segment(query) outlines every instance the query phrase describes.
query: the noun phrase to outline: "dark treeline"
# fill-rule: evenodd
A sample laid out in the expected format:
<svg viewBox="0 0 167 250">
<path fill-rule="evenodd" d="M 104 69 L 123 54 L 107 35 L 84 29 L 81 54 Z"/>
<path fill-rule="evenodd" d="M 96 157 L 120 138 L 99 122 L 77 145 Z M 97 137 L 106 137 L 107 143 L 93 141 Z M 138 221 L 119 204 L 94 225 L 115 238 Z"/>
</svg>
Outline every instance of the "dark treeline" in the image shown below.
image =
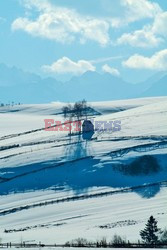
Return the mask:
<svg viewBox="0 0 167 250">
<path fill-rule="evenodd" d="M 40 243 L 36 244 L 23 242 L 21 243 L 10 243 L 12 242 L 6 243 L 0 243 L 0 248 L 13 248 L 11 247 L 20 248 L 47 248 L 51 247 L 71 248 L 69 247 L 78 248 L 121 248 L 158 248 L 167 249 L 167 243 L 159 243 L 154 245 L 142 243 L 143 242 L 134 243 L 128 242 L 130 241 L 119 243 L 105 242 L 104 239 L 100 240 L 96 242 L 92 242 L 85 240 L 87 239 L 77 238 L 79 239 L 74 240 L 72 244 L 67 243 L 65 244 L 48 244 Z"/>
</svg>

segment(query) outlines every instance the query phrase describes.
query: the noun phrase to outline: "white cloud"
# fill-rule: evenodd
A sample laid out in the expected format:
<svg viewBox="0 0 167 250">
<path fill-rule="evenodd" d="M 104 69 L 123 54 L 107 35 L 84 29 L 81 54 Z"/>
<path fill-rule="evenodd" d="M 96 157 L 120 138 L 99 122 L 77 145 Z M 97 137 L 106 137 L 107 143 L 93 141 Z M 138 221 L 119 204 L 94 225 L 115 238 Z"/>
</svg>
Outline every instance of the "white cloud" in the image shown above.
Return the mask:
<svg viewBox="0 0 167 250">
<path fill-rule="evenodd" d="M 151 57 L 147 57 L 140 55 L 136 54 L 130 57 L 128 60 L 123 62 L 123 65 L 130 68 L 137 69 L 146 69 L 158 71 L 162 71 L 167 70 L 167 48 L 156 53 L 152 56 Z"/>
<path fill-rule="evenodd" d="M 79 14 L 76 10 L 63 7 L 58 7 L 54 5 L 48 0 L 20 0 L 28 11 L 32 10 L 36 10 L 38 15 L 35 19 L 30 15 L 17 18 L 12 24 L 12 30 L 22 30 L 34 36 L 42 37 L 62 43 L 70 43 L 75 40 L 79 39 L 80 43 L 84 43 L 89 40 L 97 42 L 102 46 L 112 44 L 110 39 L 109 32 L 110 28 L 118 28 L 140 20 L 148 18 L 156 21 L 153 27 L 150 25 L 145 25 L 142 30 L 137 30 L 131 33 L 125 33 L 117 40 L 117 44 L 128 44 L 135 47 L 156 47 L 164 39 L 162 39 L 156 35 L 159 34 L 158 27 L 160 27 L 161 33 L 167 32 L 165 29 L 166 17 L 163 12 L 158 3 L 152 2 L 148 0 L 120 0 L 118 5 L 122 11 L 119 16 L 99 17 L 95 17 Z"/>
<path fill-rule="evenodd" d="M 159 13 L 158 11 L 154 18 L 152 24 L 146 25 L 141 29 L 139 30 L 137 30 L 131 33 L 124 33 L 121 37 L 117 39 L 117 44 L 128 44 L 134 47 L 156 47 L 166 39 L 167 35 L 167 31 L 166 27 L 167 21 L 167 12 L 164 12 L 160 11 Z"/>
<path fill-rule="evenodd" d="M 51 65 L 46 65 L 42 66 L 42 68 L 45 72 L 49 72 L 59 74 L 65 74 L 80 75 L 88 71 L 94 71 L 97 69 L 88 61 L 84 60 L 80 60 L 77 62 L 72 61 L 72 60 L 67 57 L 63 57 L 55 62 Z"/>
<path fill-rule="evenodd" d="M 28 1 L 24 1 L 25 7 L 30 9 L 35 7 L 38 10 L 39 14 L 38 18 L 35 20 L 28 18 L 23 18 L 21 17 L 16 19 L 12 24 L 12 30 L 23 30 L 34 36 L 38 36 L 54 40 L 63 43 L 68 43 L 76 39 L 76 36 L 79 35 L 80 42 L 84 44 L 87 40 L 91 40 L 97 42 L 103 46 L 109 43 L 109 37 L 108 33 L 110 24 L 107 21 L 103 19 L 80 15 L 79 13 L 72 9 L 68 9 L 63 7 L 61 8 L 57 7 L 49 2 L 44 0 L 45 1 L 34 0 L 34 1 L 30 0 Z"/>
<path fill-rule="evenodd" d="M 44 11 L 43 10 L 49 11 L 52 7 L 52 6 L 48 0 L 41 0 L 43 1 L 37 0 L 20 0 L 20 4 L 23 4 L 27 9 L 31 9 L 36 8 L 40 11 Z"/>
<path fill-rule="evenodd" d="M 146 0 L 136 0 L 138 1 L 132 0 L 121 0 L 122 4 L 126 9 L 126 18 L 128 22 L 132 22 L 146 18 L 154 18 L 157 14 L 162 12 L 162 10 L 158 4 L 157 3 Z"/>
<path fill-rule="evenodd" d="M 132 33 L 124 33 L 117 41 L 118 44 L 128 44 L 134 47 L 141 47 L 143 48 L 156 47 L 164 40 L 161 38 L 156 36 L 148 26 L 146 28 L 146 26 L 141 30 L 137 30 Z"/>
<path fill-rule="evenodd" d="M 106 64 L 102 66 L 102 70 L 105 72 L 109 73 L 115 76 L 120 76 L 120 72 L 115 68 L 110 67 L 108 64 Z"/>
<path fill-rule="evenodd" d="M 161 13 L 158 15 L 156 17 L 153 24 L 152 28 L 152 32 L 156 34 L 161 35 L 165 37 L 167 37 L 167 12 L 162 12 L 164 13 Z"/>
<path fill-rule="evenodd" d="M 120 17 L 111 18 L 111 26 L 114 27 L 118 27 L 127 25 L 134 22 L 139 21 L 143 19 L 154 19 L 156 15 L 162 12 L 162 10 L 159 5 L 158 3 L 153 2 L 146 0 L 120 0 L 120 4 L 123 8 L 122 14 L 120 11 Z"/>
</svg>

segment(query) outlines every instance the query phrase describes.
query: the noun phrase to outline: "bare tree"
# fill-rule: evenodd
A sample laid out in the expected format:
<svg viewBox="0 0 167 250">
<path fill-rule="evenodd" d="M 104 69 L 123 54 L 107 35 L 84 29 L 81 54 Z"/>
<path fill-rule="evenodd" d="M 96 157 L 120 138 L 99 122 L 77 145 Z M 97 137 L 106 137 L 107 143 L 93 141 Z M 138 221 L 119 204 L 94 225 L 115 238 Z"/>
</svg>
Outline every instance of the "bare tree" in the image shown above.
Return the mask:
<svg viewBox="0 0 167 250">
<path fill-rule="evenodd" d="M 86 100 L 83 99 L 82 101 L 79 101 L 74 104 L 73 109 L 73 113 L 75 117 L 76 117 L 78 121 L 82 119 L 82 117 L 83 117 L 87 118 L 88 106 Z"/>
<path fill-rule="evenodd" d="M 64 117 L 66 120 L 68 118 L 69 119 L 70 127 L 70 136 L 71 134 L 71 125 L 73 118 L 73 108 L 71 104 L 67 104 L 69 105 L 63 107 L 62 110 Z"/>
</svg>

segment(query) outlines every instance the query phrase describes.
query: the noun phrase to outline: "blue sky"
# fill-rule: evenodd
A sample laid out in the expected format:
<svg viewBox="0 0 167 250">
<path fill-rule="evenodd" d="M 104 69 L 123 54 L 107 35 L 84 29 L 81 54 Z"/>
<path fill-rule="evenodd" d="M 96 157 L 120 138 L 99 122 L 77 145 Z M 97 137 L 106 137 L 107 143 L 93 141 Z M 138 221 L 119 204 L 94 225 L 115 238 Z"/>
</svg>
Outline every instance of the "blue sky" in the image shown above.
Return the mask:
<svg viewBox="0 0 167 250">
<path fill-rule="evenodd" d="M 15 66 L 24 70 L 37 73 L 43 76 L 50 75 L 63 80 L 75 75 L 81 75 L 89 70 L 101 73 L 107 72 L 116 76 L 132 82 L 141 81 L 154 74 L 161 71 L 167 71 L 167 0 L 96 0 L 56 0 L 0 0 L 0 62 L 4 63 L 10 66 Z"/>
</svg>

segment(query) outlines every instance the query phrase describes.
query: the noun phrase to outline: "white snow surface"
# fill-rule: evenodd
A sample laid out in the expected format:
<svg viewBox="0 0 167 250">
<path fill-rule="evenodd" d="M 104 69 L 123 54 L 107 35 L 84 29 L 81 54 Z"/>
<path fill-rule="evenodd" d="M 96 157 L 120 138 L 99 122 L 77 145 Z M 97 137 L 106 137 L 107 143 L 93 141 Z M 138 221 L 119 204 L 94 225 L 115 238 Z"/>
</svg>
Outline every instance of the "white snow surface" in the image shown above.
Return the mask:
<svg viewBox="0 0 167 250">
<path fill-rule="evenodd" d="M 109 102 L 89 103 L 97 111 L 102 115 L 89 117 L 96 123 L 101 122 L 121 121 L 121 130 L 113 132 L 109 131 L 95 131 L 91 140 L 84 140 L 81 135 L 74 134 L 70 139 L 68 132 L 56 131 L 45 131 L 45 118 L 65 122 L 61 110 L 63 103 L 57 103 L 38 105 L 21 105 L 10 107 L 0 107 L 0 236 L 3 242 L 11 241 L 16 242 L 23 240 L 33 240 L 48 243 L 64 243 L 69 240 L 82 237 L 92 240 L 100 239 L 105 235 L 109 241 L 115 233 L 121 235 L 134 242 L 139 239 L 139 232 L 143 227 L 150 215 L 154 215 L 158 221 L 160 228 L 167 227 L 167 202 L 166 198 L 167 192 L 166 184 L 167 178 L 167 97 L 149 98 L 125 100 Z"/>
</svg>

